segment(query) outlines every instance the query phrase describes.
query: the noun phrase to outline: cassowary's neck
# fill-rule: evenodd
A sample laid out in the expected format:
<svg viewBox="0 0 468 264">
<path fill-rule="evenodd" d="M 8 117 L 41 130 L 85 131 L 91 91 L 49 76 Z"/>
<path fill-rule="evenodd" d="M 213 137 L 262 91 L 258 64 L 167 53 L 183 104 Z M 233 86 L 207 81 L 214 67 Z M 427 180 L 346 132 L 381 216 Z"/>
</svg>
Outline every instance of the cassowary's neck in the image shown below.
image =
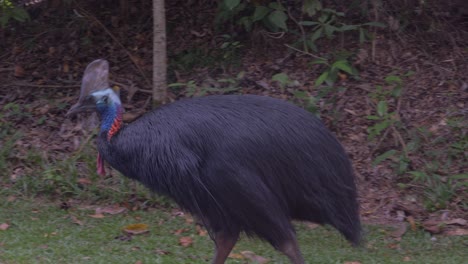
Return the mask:
<svg viewBox="0 0 468 264">
<path fill-rule="evenodd" d="M 122 125 L 123 108 L 121 104 L 115 103 L 108 105 L 105 110 L 100 113 L 101 115 L 101 132 L 106 132 L 108 141 L 119 131 Z"/>
</svg>

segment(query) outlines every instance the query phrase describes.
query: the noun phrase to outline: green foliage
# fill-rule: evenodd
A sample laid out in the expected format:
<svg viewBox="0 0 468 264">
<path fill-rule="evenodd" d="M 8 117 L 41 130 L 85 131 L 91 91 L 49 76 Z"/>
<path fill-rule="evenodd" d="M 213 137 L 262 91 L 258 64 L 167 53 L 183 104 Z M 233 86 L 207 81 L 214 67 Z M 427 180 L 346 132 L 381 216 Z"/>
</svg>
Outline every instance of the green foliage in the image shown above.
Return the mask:
<svg viewBox="0 0 468 264">
<path fill-rule="evenodd" d="M 14 5 L 13 4 L 11 0 L 0 0 L 0 26 L 1 28 L 5 28 L 10 20 L 14 20 L 20 22 L 24 22 L 30 19 L 29 15 L 25 9 Z"/>
<path fill-rule="evenodd" d="M 315 86 L 319 86 L 325 83 L 329 86 L 333 86 L 338 80 L 338 75 L 340 71 L 341 71 L 353 77 L 358 77 L 358 71 L 352 65 L 349 61 L 349 54 L 343 52 L 343 54 L 334 56 L 333 60 L 322 59 L 318 59 L 311 62 L 311 64 L 317 64 L 324 65 L 326 68 L 316 80 L 315 82 Z"/>
<path fill-rule="evenodd" d="M 280 1 L 252 2 L 248 1 L 228 0 L 224 0 L 220 2 L 219 9 L 216 20 L 217 26 L 229 21 L 230 23 L 240 25 L 247 31 L 251 31 L 255 25 L 259 25 L 271 32 L 290 32 L 299 36 L 298 41 L 293 45 L 298 46 L 300 43 L 306 52 L 310 49 L 314 51 L 318 50 L 316 42 L 321 38 L 333 39 L 338 33 L 342 33 L 348 31 L 357 31 L 361 43 L 371 38 L 371 36 L 368 31 L 368 27 L 378 27 L 382 28 L 386 26 L 378 22 L 370 22 L 352 25 L 344 23 L 345 14 L 329 8 L 324 8 L 320 0 L 305 0 L 298 11 L 302 13 L 299 19 L 292 17 L 290 10 L 298 7 L 290 3 L 286 6 Z M 291 21 L 295 21 L 295 27 L 291 27 Z M 300 34 L 295 29 L 297 26 L 300 30 Z"/>
<path fill-rule="evenodd" d="M 235 92 L 241 89 L 239 83 L 244 76 L 244 72 L 239 72 L 235 78 L 222 78 L 215 81 L 217 87 L 209 86 L 210 87 L 205 86 L 201 86 L 196 83 L 197 82 L 192 80 L 185 83 L 173 83 L 168 85 L 168 88 L 177 91 L 183 88 L 183 92 L 179 91 L 179 92 L 184 94 L 185 97 L 195 97 L 204 96 L 208 94 L 222 94 Z"/>
<path fill-rule="evenodd" d="M 376 107 L 376 115 L 370 115 L 366 118 L 375 122 L 376 123 L 368 128 L 369 135 L 368 136 L 369 140 L 373 140 L 375 137 L 380 136 L 390 127 L 400 126 L 401 124 L 398 117 L 398 113 L 393 112 L 389 112 L 389 106 L 388 108 L 389 101 L 400 98 L 402 94 L 403 84 L 403 79 L 395 75 L 389 75 L 384 80 L 387 87 L 385 88 L 382 86 L 377 86 L 375 91 L 370 95 L 371 98 L 378 101 Z M 413 73 L 409 72 L 404 77 L 410 76 Z"/>
<path fill-rule="evenodd" d="M 399 187 L 406 188 L 417 186 L 421 188 L 421 193 L 426 209 L 431 210 L 437 210 L 447 208 L 451 200 L 464 189 L 468 187 L 468 175 L 464 173 L 454 173 L 451 166 L 453 159 L 462 162 L 464 154 L 468 146 L 468 139 L 463 134 L 463 118 L 459 117 L 452 118 L 447 121 L 452 129 L 452 144 L 447 144 L 448 139 L 444 137 L 434 137 L 426 127 L 418 127 L 408 130 L 400 121 L 396 112 L 390 112 L 390 108 L 395 109 L 396 105 L 404 90 L 404 78 L 413 73 L 409 72 L 401 77 L 394 75 L 387 76 L 384 80 L 385 85 L 377 86 L 375 91 L 368 96 L 376 102 L 375 114 L 367 117 L 375 123 L 368 128 L 369 140 L 374 140 L 378 138 L 380 144 L 389 134 L 399 139 L 399 146 L 387 150 L 375 157 L 373 164 L 375 166 L 387 160 L 396 174 L 400 176 L 400 180 L 409 180 L 409 183 L 400 183 Z M 424 160 L 424 164 L 412 164 L 411 156 L 418 156 Z M 401 140 L 408 140 L 406 144 L 402 144 Z"/>
</svg>

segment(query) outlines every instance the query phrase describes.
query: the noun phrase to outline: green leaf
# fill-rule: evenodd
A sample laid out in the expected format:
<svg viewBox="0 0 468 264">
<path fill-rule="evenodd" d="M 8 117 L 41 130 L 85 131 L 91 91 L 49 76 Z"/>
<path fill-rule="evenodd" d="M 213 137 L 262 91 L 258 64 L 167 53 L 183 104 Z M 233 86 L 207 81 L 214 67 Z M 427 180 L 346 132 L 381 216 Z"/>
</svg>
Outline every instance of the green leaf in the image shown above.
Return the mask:
<svg viewBox="0 0 468 264">
<path fill-rule="evenodd" d="M 350 65 L 348 61 L 344 60 L 339 60 L 332 64 L 331 68 L 334 68 L 339 69 L 350 74 L 353 74 L 354 72 L 351 65 Z"/>
<path fill-rule="evenodd" d="M 383 161 L 387 159 L 396 154 L 396 150 L 392 149 L 392 150 L 387 151 L 384 153 L 376 157 L 374 161 L 372 162 L 372 166 L 376 166 L 377 165 Z"/>
<path fill-rule="evenodd" d="M 232 10 L 240 4 L 240 0 L 224 0 L 224 4 L 227 8 L 228 10 Z"/>
<path fill-rule="evenodd" d="M 373 115 L 367 116 L 367 119 L 370 120 L 380 120 L 381 118 L 377 116 Z"/>
<path fill-rule="evenodd" d="M 280 3 L 276 2 L 271 2 L 268 6 L 272 9 L 274 9 L 280 11 L 286 11 L 286 10 Z"/>
<path fill-rule="evenodd" d="M 315 86 L 318 86 L 322 84 L 327 79 L 329 75 L 329 71 L 326 71 L 324 72 L 319 76 L 315 82 Z"/>
<path fill-rule="evenodd" d="M 366 39 L 364 30 L 363 28 L 359 28 L 359 41 L 360 43 L 364 43 Z"/>
<path fill-rule="evenodd" d="M 466 174 L 458 174 L 450 176 L 451 179 L 464 180 L 468 179 L 468 173 L 464 173 Z"/>
<path fill-rule="evenodd" d="M 386 26 L 385 24 L 380 22 L 374 22 L 376 21 L 372 22 L 365 23 L 362 25 L 369 26 L 377 27 L 381 28 L 385 28 Z"/>
<path fill-rule="evenodd" d="M 356 25 L 344 25 L 340 27 L 339 26 L 338 31 L 342 32 L 345 31 L 355 30 L 359 27 Z"/>
<path fill-rule="evenodd" d="M 420 181 L 428 178 L 428 175 L 425 173 L 421 171 L 411 171 L 407 173 L 412 174 L 410 175 L 414 176 L 413 180 L 418 181 Z"/>
<path fill-rule="evenodd" d="M 384 81 L 390 84 L 402 84 L 403 81 L 402 80 L 400 77 L 394 75 L 390 75 L 390 76 L 385 77 Z"/>
<path fill-rule="evenodd" d="M 283 11 L 276 10 L 269 14 L 268 18 L 271 23 L 277 27 L 283 29 L 283 30 L 287 30 L 287 28 L 286 21 L 288 17 L 287 16 Z"/>
<path fill-rule="evenodd" d="M 302 21 L 298 23 L 301 25 L 308 26 L 318 25 L 320 23 L 313 21 Z"/>
<path fill-rule="evenodd" d="M 378 115 L 382 117 L 387 114 L 388 108 L 387 102 L 385 101 L 380 101 L 377 106 L 377 111 Z"/>
<path fill-rule="evenodd" d="M 334 26 L 330 25 L 326 24 L 325 26 L 324 24 L 324 30 L 327 37 L 330 38 L 334 35 L 332 34 L 338 29 Z"/>
<path fill-rule="evenodd" d="M 322 59 L 317 59 L 315 60 L 314 60 L 310 63 L 313 64 L 319 64 L 328 65 L 328 62 L 326 60 Z"/>
<path fill-rule="evenodd" d="M 321 27 L 315 31 L 312 35 L 311 37 L 311 41 L 314 42 L 322 36 L 323 28 Z"/>
<path fill-rule="evenodd" d="M 289 83 L 290 81 L 290 80 L 287 74 L 283 73 L 279 73 L 272 76 L 272 80 L 274 81 L 278 81 L 279 82 L 283 85 Z"/>
<path fill-rule="evenodd" d="M 19 8 L 15 7 L 16 8 L 12 9 L 12 17 L 16 20 L 20 22 L 23 22 L 30 19 L 28 12 L 24 9 L 23 8 Z"/>
<path fill-rule="evenodd" d="M 320 0 L 305 0 L 303 5 L 302 10 L 303 12 L 310 16 L 314 16 L 316 13 L 318 11 L 322 9 L 322 5 Z"/>
<path fill-rule="evenodd" d="M 263 6 L 257 6 L 254 12 L 253 17 L 253 22 L 258 21 L 264 18 L 271 10 L 270 8 Z"/>
</svg>

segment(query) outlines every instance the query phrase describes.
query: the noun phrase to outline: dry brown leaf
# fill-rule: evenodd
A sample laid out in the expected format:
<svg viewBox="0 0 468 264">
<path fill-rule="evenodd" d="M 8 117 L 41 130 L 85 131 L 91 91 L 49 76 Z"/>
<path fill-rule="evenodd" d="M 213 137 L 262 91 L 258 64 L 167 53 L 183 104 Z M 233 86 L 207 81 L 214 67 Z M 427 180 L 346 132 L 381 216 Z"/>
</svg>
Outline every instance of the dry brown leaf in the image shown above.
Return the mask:
<svg viewBox="0 0 468 264">
<path fill-rule="evenodd" d="M 361 264 L 361 262 L 357 261 L 345 261 L 344 264 Z"/>
<path fill-rule="evenodd" d="M 143 264 L 143 262 L 139 260 L 134 263 L 136 264 Z"/>
<path fill-rule="evenodd" d="M 241 254 L 237 253 L 233 253 L 231 252 L 228 257 L 228 258 L 241 260 L 244 259 L 246 258 Z"/>
<path fill-rule="evenodd" d="M 207 234 L 207 230 L 202 227 L 198 225 L 196 227 L 197 232 L 199 236 L 206 236 Z"/>
<path fill-rule="evenodd" d="M 90 179 L 86 178 L 79 178 L 77 181 L 77 183 L 85 185 L 91 185 L 92 183 L 92 181 Z"/>
<path fill-rule="evenodd" d="M 10 226 L 10 225 L 6 223 L 2 223 L 1 225 L 0 223 L 0 230 L 3 231 L 7 230 Z"/>
<path fill-rule="evenodd" d="M 147 233 L 149 232 L 148 226 L 147 224 L 137 223 L 139 224 L 134 224 L 128 225 L 123 228 L 123 231 L 128 234 L 135 235 L 137 235 Z"/>
<path fill-rule="evenodd" d="M 412 231 L 416 231 L 417 229 L 416 224 L 414 218 L 415 217 L 409 216 L 406 218 L 409 223 L 410 223 L 411 229 Z"/>
<path fill-rule="evenodd" d="M 401 239 L 402 236 L 406 233 L 407 229 L 407 225 L 404 223 L 400 223 L 399 225 L 395 226 L 395 230 L 389 234 L 396 239 Z"/>
<path fill-rule="evenodd" d="M 457 228 L 459 229 L 449 230 L 443 233 L 446 235 L 449 236 L 464 236 L 468 235 L 468 229 L 467 229 Z"/>
<path fill-rule="evenodd" d="M 83 222 L 76 217 L 77 216 L 71 215 L 70 217 L 72 221 L 72 223 L 82 226 L 83 226 Z"/>
<path fill-rule="evenodd" d="M 170 252 L 165 250 L 160 249 L 156 249 L 155 252 L 159 255 L 166 255 L 170 254 Z"/>
<path fill-rule="evenodd" d="M 177 230 L 173 233 L 176 235 L 179 235 L 185 232 L 189 231 L 190 230 L 186 228 L 182 228 Z"/>
<path fill-rule="evenodd" d="M 444 221 L 445 224 L 450 225 L 463 225 L 461 226 L 467 225 L 468 221 L 464 219 L 460 218 L 456 218 L 458 219 L 447 220 L 449 221 Z"/>
<path fill-rule="evenodd" d="M 101 207 L 95 209 L 96 214 L 109 214 L 114 215 L 122 213 L 126 211 L 127 210 L 125 207 L 115 206 L 108 206 L 110 207 L 99 208 Z"/>
<path fill-rule="evenodd" d="M 100 219 L 105 217 L 102 213 L 98 213 L 100 214 L 88 215 L 93 218 Z"/>
<path fill-rule="evenodd" d="M 262 264 L 267 263 L 270 261 L 270 260 L 266 258 L 255 254 L 254 252 L 250 251 L 242 251 L 241 253 L 245 258 L 250 260 L 256 263 Z"/>
<path fill-rule="evenodd" d="M 307 223 L 307 227 L 310 229 L 314 229 L 318 227 L 319 227 L 319 225 L 315 223 Z"/>
<path fill-rule="evenodd" d="M 17 77 L 24 77 L 25 73 L 24 69 L 23 67 L 19 65 L 15 65 L 14 68 L 14 76 Z"/>
<path fill-rule="evenodd" d="M 404 262 L 408 262 L 411 261 L 411 257 L 407 256 L 406 255 L 403 259 Z"/>
<path fill-rule="evenodd" d="M 193 243 L 193 239 L 190 237 L 182 237 L 180 238 L 179 239 L 179 244 L 184 247 L 188 247 L 192 245 Z"/>
</svg>

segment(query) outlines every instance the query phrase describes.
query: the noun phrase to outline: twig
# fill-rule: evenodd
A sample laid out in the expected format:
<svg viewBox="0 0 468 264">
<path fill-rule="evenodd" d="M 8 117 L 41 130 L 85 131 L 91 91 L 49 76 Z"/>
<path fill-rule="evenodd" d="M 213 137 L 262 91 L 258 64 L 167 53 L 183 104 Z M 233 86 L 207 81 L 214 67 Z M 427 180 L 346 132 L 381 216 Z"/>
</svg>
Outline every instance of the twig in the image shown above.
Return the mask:
<svg viewBox="0 0 468 264">
<path fill-rule="evenodd" d="M 40 84 L 36 84 L 20 82 L 15 82 L 17 83 L 10 83 L 2 85 L 0 86 L 18 86 L 29 87 L 48 88 L 76 88 L 81 86 L 79 85 L 54 85 Z"/>
<path fill-rule="evenodd" d="M 152 87 L 151 83 L 150 82 L 145 75 L 144 72 L 127 49 L 125 47 L 105 26 L 104 24 L 103 24 L 95 17 L 82 8 L 80 8 L 81 12 L 88 18 L 94 21 L 116 42 L 124 51 L 133 63 L 137 69 L 139 71 L 145 82 L 148 87 Z"/>
<path fill-rule="evenodd" d="M 296 51 L 305 55 L 308 55 L 314 57 L 314 58 L 326 61 L 326 59 L 316 55 L 312 54 L 308 52 L 303 51 L 293 47 L 287 44 L 285 44 L 285 46 Z"/>
<path fill-rule="evenodd" d="M 288 15 L 292 21 L 296 23 L 299 28 L 301 32 L 301 35 L 303 44 L 303 48 L 305 52 L 309 52 L 308 51 L 307 45 L 305 40 L 306 36 L 306 34 L 304 28 L 292 15 L 290 11 L 290 8 L 287 9 Z"/>
</svg>

